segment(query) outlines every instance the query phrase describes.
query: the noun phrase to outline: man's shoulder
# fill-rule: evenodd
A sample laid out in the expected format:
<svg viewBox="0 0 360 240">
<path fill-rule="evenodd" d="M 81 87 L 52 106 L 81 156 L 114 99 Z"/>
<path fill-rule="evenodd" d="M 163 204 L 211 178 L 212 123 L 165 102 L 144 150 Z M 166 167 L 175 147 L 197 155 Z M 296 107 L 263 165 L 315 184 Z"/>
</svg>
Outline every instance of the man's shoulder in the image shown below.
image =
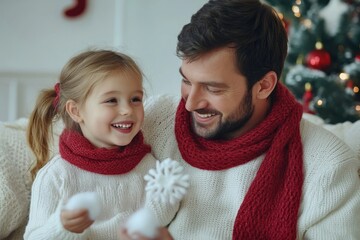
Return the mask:
<svg viewBox="0 0 360 240">
<path fill-rule="evenodd" d="M 161 95 L 156 95 L 150 96 L 145 99 L 144 104 L 145 111 L 147 111 L 162 108 L 169 108 L 171 109 L 176 108 L 179 102 L 180 98 L 180 96 L 176 95 L 172 95 L 165 94 Z"/>
<path fill-rule="evenodd" d="M 172 95 L 159 95 L 147 98 L 144 103 L 145 113 L 144 123 L 142 128 L 146 142 L 152 145 L 154 150 L 156 143 L 165 141 L 174 134 L 175 114 L 180 100 L 180 96 Z"/>
<path fill-rule="evenodd" d="M 306 166 L 311 167 L 317 167 L 335 167 L 339 165 L 343 164 L 347 162 L 351 162 L 356 163 L 357 158 L 354 151 L 341 139 L 333 133 L 322 126 L 314 123 L 306 119 L 302 119 L 301 124 L 301 135 L 304 153 L 304 161 Z"/>
<path fill-rule="evenodd" d="M 169 120 L 172 122 L 175 115 L 178 104 L 180 100 L 180 97 L 176 95 L 155 95 L 157 96 L 152 96 L 147 98 L 144 102 L 145 116 L 145 124 L 149 123 L 152 125 L 155 121 L 156 123 L 163 122 Z"/>
</svg>

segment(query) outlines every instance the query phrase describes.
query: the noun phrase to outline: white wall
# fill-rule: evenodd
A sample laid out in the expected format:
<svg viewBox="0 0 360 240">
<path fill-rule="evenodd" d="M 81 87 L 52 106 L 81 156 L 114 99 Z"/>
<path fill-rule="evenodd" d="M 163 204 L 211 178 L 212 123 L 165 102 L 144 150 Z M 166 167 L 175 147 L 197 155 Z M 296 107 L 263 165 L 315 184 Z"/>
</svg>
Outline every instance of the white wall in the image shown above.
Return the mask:
<svg viewBox="0 0 360 240">
<path fill-rule="evenodd" d="M 176 94 L 180 94 L 180 86 L 181 78 L 178 70 L 180 66 L 180 61 L 176 56 L 176 52 L 177 36 L 183 25 L 189 22 L 191 16 L 207 1 L 203 0 L 127 0 L 125 5 L 124 44 L 124 50 L 130 53 L 138 62 L 144 71 L 147 78 L 148 95 L 167 93 Z"/>
<path fill-rule="evenodd" d="M 180 77 L 178 73 L 180 61 L 175 54 L 177 36 L 183 25 L 189 21 L 191 16 L 207 0 L 88 0 L 88 9 L 82 16 L 73 19 L 65 18 L 62 12 L 74 2 L 70 0 L 0 0 L 0 122 L 28 116 L 33 107 L 36 96 L 41 88 L 53 86 L 61 69 L 68 59 L 77 53 L 90 47 L 105 48 L 110 48 L 122 51 L 130 55 L 138 62 L 146 76 L 145 83 L 147 94 L 152 95 L 168 93 L 173 94 L 179 94 L 180 88 Z"/>
<path fill-rule="evenodd" d="M 106 0 L 102 1 L 90 0 L 88 6 L 88 11 L 81 17 L 74 19 L 70 19 L 63 16 L 63 11 L 72 4 L 71 0 L 60 1 L 58 0 L 0 0 L 0 32 L 1 36 L 0 41 L 0 71 L 21 72 L 45 72 L 58 73 L 67 60 L 76 53 L 90 46 L 113 46 L 115 35 L 114 26 L 115 22 L 119 20 L 115 13 L 116 0 Z M 117 12 L 121 13 L 121 9 Z"/>
</svg>

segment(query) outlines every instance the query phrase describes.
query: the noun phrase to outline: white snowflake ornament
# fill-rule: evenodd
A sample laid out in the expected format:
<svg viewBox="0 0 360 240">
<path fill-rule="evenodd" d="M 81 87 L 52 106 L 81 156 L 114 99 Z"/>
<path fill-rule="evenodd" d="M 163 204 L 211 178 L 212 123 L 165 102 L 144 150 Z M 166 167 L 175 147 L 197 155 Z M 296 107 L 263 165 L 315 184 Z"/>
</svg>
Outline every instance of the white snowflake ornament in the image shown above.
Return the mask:
<svg viewBox="0 0 360 240">
<path fill-rule="evenodd" d="M 169 158 L 165 159 L 166 160 L 156 162 L 156 169 L 150 169 L 148 174 L 143 177 L 148 182 L 145 189 L 147 193 L 147 197 L 152 199 L 156 201 L 160 201 L 163 203 L 169 203 L 173 205 L 179 202 L 183 197 L 186 193 L 189 185 L 189 175 L 183 173 L 184 168 L 176 161 Z"/>
</svg>

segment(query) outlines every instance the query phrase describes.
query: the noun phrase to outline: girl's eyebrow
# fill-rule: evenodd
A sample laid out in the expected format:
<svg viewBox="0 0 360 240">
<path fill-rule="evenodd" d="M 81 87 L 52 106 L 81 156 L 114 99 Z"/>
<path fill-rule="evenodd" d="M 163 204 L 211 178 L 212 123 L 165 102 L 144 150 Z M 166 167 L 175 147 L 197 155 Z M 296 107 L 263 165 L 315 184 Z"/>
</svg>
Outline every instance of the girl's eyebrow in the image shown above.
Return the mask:
<svg viewBox="0 0 360 240">
<path fill-rule="evenodd" d="M 118 91 L 107 91 L 109 92 L 105 92 L 101 94 L 101 96 L 112 95 L 110 94 L 118 93 L 122 93 Z M 143 95 L 144 94 L 143 90 L 137 90 L 131 93 L 134 94 L 139 94 Z"/>
</svg>

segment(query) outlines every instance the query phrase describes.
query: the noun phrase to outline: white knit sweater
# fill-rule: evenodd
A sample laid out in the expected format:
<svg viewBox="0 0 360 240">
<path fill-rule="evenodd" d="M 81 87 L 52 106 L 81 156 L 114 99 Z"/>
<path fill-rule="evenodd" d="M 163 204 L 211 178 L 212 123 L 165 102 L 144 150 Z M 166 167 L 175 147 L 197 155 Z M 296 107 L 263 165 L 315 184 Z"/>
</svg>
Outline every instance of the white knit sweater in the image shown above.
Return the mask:
<svg viewBox="0 0 360 240">
<path fill-rule="evenodd" d="M 171 233 L 176 240 L 203 239 L 210 240 L 231 239 L 236 215 L 247 191 L 264 157 L 263 155 L 246 164 L 226 170 L 218 171 L 208 171 L 195 168 L 186 163 L 182 158 L 177 146 L 174 130 L 174 118 L 179 98 L 167 96 L 148 98 L 145 105 L 146 111 L 144 130 L 145 140 L 151 145 L 154 156 L 160 159 L 167 157 L 180 161 L 184 165 L 185 169 L 190 176 L 190 187 L 187 194 L 183 200 L 179 211 L 169 227 Z M 360 180 L 358 174 L 360 162 L 355 156 L 354 152 L 334 135 L 324 129 L 305 120 L 301 121 L 301 131 L 304 153 L 304 167 L 305 175 L 302 198 L 298 221 L 297 239 L 314 239 L 318 240 L 341 239 L 360 239 Z"/>
<path fill-rule="evenodd" d="M 147 154 L 137 166 L 129 173 L 117 175 L 106 175 L 98 174 L 83 170 L 62 159 L 59 155 L 54 158 L 39 171 L 32 186 L 32 195 L 31 199 L 29 221 L 25 232 L 24 239 L 35 240 L 62 239 L 70 240 L 81 239 L 107 240 L 118 239 L 119 229 L 133 212 L 144 206 L 145 194 L 144 190 L 145 186 L 144 176 L 150 168 L 154 168 L 156 159 L 150 154 Z M 100 196 L 102 202 L 104 206 L 99 216 L 93 224 L 81 234 L 72 233 L 64 229 L 60 220 L 60 212 L 67 199 L 79 192 L 97 192 Z M 178 204 L 173 206 L 167 205 L 170 208 L 159 208 L 160 212 L 156 214 L 161 216 L 161 220 L 169 222 L 173 217 L 178 208 Z"/>
</svg>

